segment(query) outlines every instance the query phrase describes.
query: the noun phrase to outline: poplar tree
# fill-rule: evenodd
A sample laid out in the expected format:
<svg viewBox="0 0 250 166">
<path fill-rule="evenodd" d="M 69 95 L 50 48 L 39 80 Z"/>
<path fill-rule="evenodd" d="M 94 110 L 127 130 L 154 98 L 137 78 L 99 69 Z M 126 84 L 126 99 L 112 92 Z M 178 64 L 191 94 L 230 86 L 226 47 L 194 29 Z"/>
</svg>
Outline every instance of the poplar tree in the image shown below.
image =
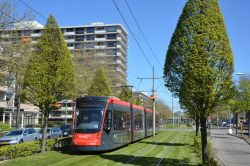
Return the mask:
<svg viewBox="0 0 250 166">
<path fill-rule="evenodd" d="M 98 69 L 95 75 L 95 77 L 94 77 L 88 90 L 88 95 L 95 96 L 110 96 L 111 94 L 111 90 L 107 80 L 107 78 L 105 74 L 105 72 L 103 68 L 99 68 L 101 69 Z"/>
<path fill-rule="evenodd" d="M 165 84 L 174 95 L 179 97 L 181 106 L 187 110 L 190 111 L 198 116 L 200 120 L 201 130 L 202 154 L 202 161 L 204 164 L 208 162 L 207 141 L 207 134 L 206 123 L 208 115 L 209 115 L 215 111 L 215 107 L 228 98 L 228 89 L 231 89 L 232 85 L 233 61 L 233 57 L 223 18 L 218 4 L 218 0 L 189 0 L 186 4 L 180 17 L 177 26 L 173 35 L 167 51 L 164 69 L 164 74 Z"/>
<path fill-rule="evenodd" d="M 61 31 L 54 17 L 50 15 L 47 22 L 40 39 L 35 47 L 33 52 L 29 59 L 24 79 L 25 85 L 25 95 L 26 99 L 35 105 L 39 107 L 42 114 L 42 126 L 43 130 L 42 135 L 42 152 L 44 152 L 46 143 L 45 140 L 45 136 L 47 131 L 48 121 L 49 114 L 54 108 L 55 103 L 64 99 L 68 99 L 73 96 L 74 88 L 74 68 L 71 59 L 70 53 L 65 42 Z"/>
</svg>

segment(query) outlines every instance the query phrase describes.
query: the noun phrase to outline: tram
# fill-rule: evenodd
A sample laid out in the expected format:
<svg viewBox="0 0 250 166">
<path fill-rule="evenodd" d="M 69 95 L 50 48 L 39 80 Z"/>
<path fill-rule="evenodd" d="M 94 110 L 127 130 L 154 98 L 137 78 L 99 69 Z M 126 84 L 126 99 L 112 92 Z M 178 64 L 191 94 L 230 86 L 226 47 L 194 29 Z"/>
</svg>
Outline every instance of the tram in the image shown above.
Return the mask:
<svg viewBox="0 0 250 166">
<path fill-rule="evenodd" d="M 114 149 L 150 136 L 153 134 L 153 111 L 149 109 L 139 106 L 125 102 L 114 97 L 106 97 L 84 96 L 86 97 L 77 98 L 75 104 L 73 123 L 73 135 L 72 142 L 74 150 L 81 151 L 105 151 Z M 156 122 L 160 121 L 159 120 L 159 114 L 160 113 L 156 112 Z M 156 132 L 158 131 L 158 127 L 156 127 Z"/>
</svg>

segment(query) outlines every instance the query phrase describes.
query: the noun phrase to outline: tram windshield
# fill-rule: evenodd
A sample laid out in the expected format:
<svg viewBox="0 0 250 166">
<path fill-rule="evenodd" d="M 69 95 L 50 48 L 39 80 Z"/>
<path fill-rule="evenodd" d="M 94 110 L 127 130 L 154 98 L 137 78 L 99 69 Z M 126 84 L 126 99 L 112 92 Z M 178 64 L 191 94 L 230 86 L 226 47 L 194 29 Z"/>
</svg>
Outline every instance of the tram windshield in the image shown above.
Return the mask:
<svg viewBox="0 0 250 166">
<path fill-rule="evenodd" d="M 97 101 L 85 102 L 84 100 L 84 104 L 82 103 L 81 102 L 81 106 L 76 109 L 76 123 L 75 132 L 84 133 L 94 133 L 100 131 L 101 126 L 103 117 L 104 111 L 106 104 L 106 102 L 102 101 Z M 80 105 L 79 103 L 78 107 Z"/>
</svg>

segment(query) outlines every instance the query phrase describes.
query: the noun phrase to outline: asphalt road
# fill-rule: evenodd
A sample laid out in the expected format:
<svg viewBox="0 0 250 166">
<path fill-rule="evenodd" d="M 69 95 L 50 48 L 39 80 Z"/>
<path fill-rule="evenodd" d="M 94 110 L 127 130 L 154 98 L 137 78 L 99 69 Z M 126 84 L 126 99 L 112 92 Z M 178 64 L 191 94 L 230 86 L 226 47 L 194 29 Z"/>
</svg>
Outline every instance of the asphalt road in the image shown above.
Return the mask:
<svg viewBox="0 0 250 166">
<path fill-rule="evenodd" d="M 210 138 L 212 143 L 212 147 L 215 154 L 217 158 L 219 163 L 221 163 L 221 165 L 232 166 L 250 166 L 250 146 L 245 140 L 232 136 L 228 135 L 228 129 L 211 129 L 210 134 Z"/>
</svg>

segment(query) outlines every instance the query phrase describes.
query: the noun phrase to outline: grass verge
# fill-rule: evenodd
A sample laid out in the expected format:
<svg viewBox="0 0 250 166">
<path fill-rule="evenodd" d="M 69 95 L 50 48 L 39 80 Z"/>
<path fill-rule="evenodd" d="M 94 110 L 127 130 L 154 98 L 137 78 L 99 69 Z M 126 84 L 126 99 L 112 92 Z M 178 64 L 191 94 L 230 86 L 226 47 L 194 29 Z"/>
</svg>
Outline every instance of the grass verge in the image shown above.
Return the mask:
<svg viewBox="0 0 250 166">
<path fill-rule="evenodd" d="M 165 131 L 161 132 L 154 137 L 147 138 L 135 143 L 111 152 L 101 153 L 97 154 L 93 154 L 80 152 L 73 152 L 69 149 L 70 150 L 58 151 L 54 151 L 46 152 L 42 154 L 36 154 L 31 156 L 18 158 L 13 160 L 3 162 L 1 165 L 22 166 L 43 166 L 52 165 L 50 166 L 81 165 L 87 166 L 90 165 L 99 165 L 103 166 L 108 165 L 125 165 L 123 164 L 132 165 L 157 165 L 158 162 L 160 166 L 161 165 L 199 165 L 201 161 L 199 156 L 195 149 L 194 140 L 194 135 L 193 131 Z"/>
</svg>

